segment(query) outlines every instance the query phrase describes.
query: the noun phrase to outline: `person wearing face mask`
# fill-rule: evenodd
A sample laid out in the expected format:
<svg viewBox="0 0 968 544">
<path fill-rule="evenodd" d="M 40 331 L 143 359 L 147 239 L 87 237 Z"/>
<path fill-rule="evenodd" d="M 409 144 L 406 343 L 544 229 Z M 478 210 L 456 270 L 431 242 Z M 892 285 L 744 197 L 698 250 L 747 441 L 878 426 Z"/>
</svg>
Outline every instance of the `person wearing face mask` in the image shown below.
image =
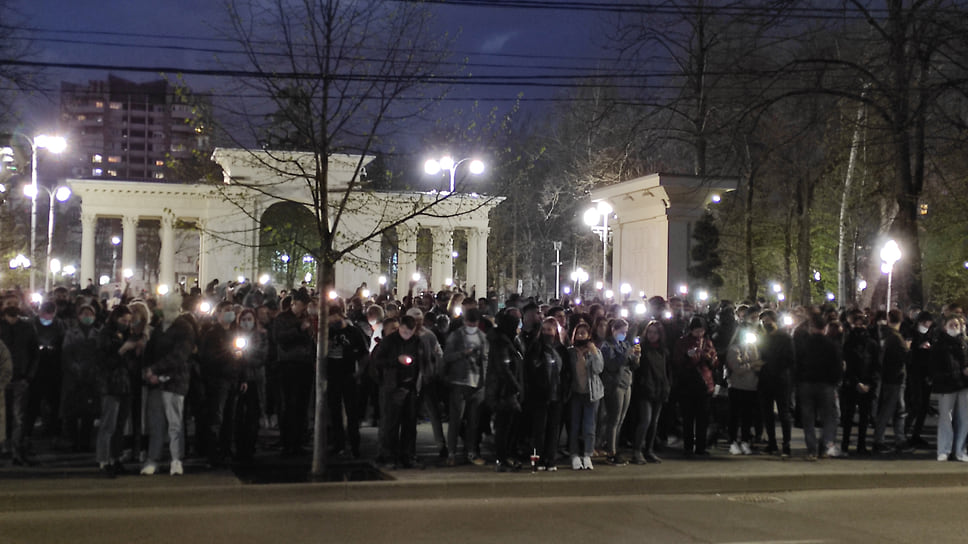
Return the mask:
<svg viewBox="0 0 968 544">
<path fill-rule="evenodd" d="M 60 404 L 60 415 L 66 437 L 69 441 L 74 452 L 83 452 L 90 451 L 90 438 L 94 420 L 98 414 L 98 397 L 95 376 L 95 370 L 99 356 L 98 343 L 99 328 L 95 324 L 95 308 L 89 305 L 83 305 L 78 308 L 77 319 L 67 327 L 62 346 L 62 394 Z"/>
<path fill-rule="evenodd" d="M 61 365 L 61 352 L 65 331 L 63 322 L 56 316 L 57 307 L 52 301 L 42 303 L 38 315 L 32 319 L 38 345 L 37 371 L 30 385 L 28 407 L 24 419 L 25 440 L 30 441 L 35 422 L 40 415 L 44 414 L 44 429 L 49 436 L 60 437 L 60 422 L 58 417 L 62 378 Z M 49 410 L 41 411 L 45 404 Z"/>
<path fill-rule="evenodd" d="M 122 409 L 130 402 L 131 385 L 128 370 L 127 354 L 137 349 L 137 342 L 129 339 L 129 330 L 132 317 L 127 305 L 119 304 L 112 311 L 98 336 L 98 357 L 96 370 L 97 386 L 101 401 L 100 422 L 98 429 L 96 444 L 96 457 L 102 476 L 113 477 L 125 471 L 120 459 L 122 433 L 130 411 Z"/>
<path fill-rule="evenodd" d="M 479 328 L 481 314 L 477 308 L 470 308 L 463 315 L 462 322 L 463 326 L 449 333 L 446 339 L 443 358 L 443 376 L 449 386 L 449 417 L 447 433 L 447 443 L 448 455 L 446 462 L 447 466 L 457 465 L 458 438 L 463 427 L 464 433 L 463 437 L 467 460 L 476 465 L 481 466 L 485 463 L 480 454 L 480 434 L 479 430 L 480 410 L 484 397 L 485 368 L 488 356 L 488 344 L 484 334 Z"/>
<path fill-rule="evenodd" d="M 129 419 L 131 434 L 125 437 L 126 445 L 126 453 L 133 452 L 141 460 L 145 460 L 147 445 L 147 436 L 141 426 L 144 420 L 142 411 L 144 395 L 143 370 L 146 363 L 147 346 L 151 338 L 151 311 L 145 303 L 140 301 L 136 301 L 127 305 L 132 315 L 130 330 L 130 339 L 136 342 L 136 348 L 127 354 L 127 358 L 131 385 L 130 409 L 131 415 Z"/>
<path fill-rule="evenodd" d="M 855 308 L 848 315 L 849 329 L 846 334 L 843 350 L 845 363 L 844 377 L 839 393 L 842 415 L 841 419 L 842 433 L 841 451 L 847 454 L 855 412 L 859 415 L 857 430 L 856 452 L 861 455 L 869 455 L 870 451 L 866 447 L 867 431 L 870 420 L 872 406 L 875 399 L 879 377 L 880 345 L 871 337 L 867 328 L 863 312 Z"/>
<path fill-rule="evenodd" d="M 641 344 L 634 344 L 627 339 L 629 325 L 624 319 L 614 319 L 608 324 L 606 337 L 601 347 L 604 364 L 602 379 L 604 384 L 605 420 L 603 431 L 607 463 L 613 465 L 623 465 L 628 462 L 617 453 L 618 434 L 624 422 L 631 400 L 631 387 L 633 373 L 638 366 L 641 353 Z"/>
<path fill-rule="evenodd" d="M 538 454 L 539 470 L 557 471 L 556 459 L 563 404 L 567 399 L 568 390 L 563 385 L 563 368 L 567 353 L 559 338 L 558 321 L 553 317 L 547 317 L 541 323 L 540 332 L 528 349 L 525 360 L 525 378 L 526 404 L 524 413 L 530 415 L 532 452 Z"/>
<path fill-rule="evenodd" d="M 360 425 L 358 395 L 358 376 L 363 357 L 367 354 L 366 340 L 362 332 L 345 317 L 343 310 L 338 301 L 329 305 L 329 346 L 327 356 L 327 377 L 328 381 L 327 394 L 328 410 L 330 419 L 329 454 L 335 456 L 344 451 L 348 442 L 350 453 L 354 459 L 360 459 Z"/>
<path fill-rule="evenodd" d="M 771 310 L 765 310 L 758 315 L 765 334 L 760 351 L 760 355 L 763 365 L 760 370 L 757 388 L 760 412 L 767 435 L 766 453 L 788 457 L 791 453 L 791 439 L 793 419 L 791 408 L 791 398 L 793 389 L 794 347 L 790 334 L 779 328 L 776 314 Z M 782 450 L 777 447 L 775 413 L 779 419 L 781 428 Z"/>
<path fill-rule="evenodd" d="M 909 434 L 909 444 L 914 447 L 921 448 L 926 448 L 930 445 L 921 437 L 925 419 L 930 407 L 931 384 L 930 379 L 930 353 L 937 331 L 933 326 L 933 317 L 931 313 L 922 310 L 916 315 L 912 331 L 911 346 L 911 355 L 908 364 L 906 389 L 908 414 L 905 424 L 906 430 Z"/>
<path fill-rule="evenodd" d="M 600 377 L 604 369 L 604 363 L 601 353 L 592 342 L 591 327 L 585 322 L 580 322 L 575 328 L 572 334 L 572 345 L 568 348 L 567 373 L 570 378 L 570 414 L 569 445 L 573 470 L 594 470 L 591 458 L 594 449 L 596 437 L 596 418 L 599 402 L 604 396 L 604 386 Z M 580 436 L 583 441 L 583 449 L 579 451 L 578 442 Z"/>
<path fill-rule="evenodd" d="M 937 461 L 947 461 L 952 457 L 962 462 L 968 462 L 968 455 L 965 450 L 966 440 L 968 433 L 968 365 L 962 320 L 953 314 L 943 321 L 943 329 L 930 348 L 930 367 L 932 382 L 932 391 L 938 395 L 937 454 Z"/>
<path fill-rule="evenodd" d="M 235 347 L 235 326 L 236 316 L 232 302 L 224 301 L 215 306 L 214 321 L 202 331 L 199 343 L 199 358 L 206 402 L 203 423 L 199 430 L 201 451 L 207 455 L 210 466 L 215 467 L 222 466 L 230 455 L 232 440 L 234 406 L 239 380 L 241 364 L 240 357 Z"/>
<path fill-rule="evenodd" d="M 251 463 L 255 451 L 263 403 L 260 394 L 265 385 L 265 370 L 268 345 L 266 331 L 258 324 L 255 310 L 246 307 L 239 314 L 234 345 L 240 371 L 235 408 L 235 448 L 237 460 L 243 464 Z"/>
</svg>

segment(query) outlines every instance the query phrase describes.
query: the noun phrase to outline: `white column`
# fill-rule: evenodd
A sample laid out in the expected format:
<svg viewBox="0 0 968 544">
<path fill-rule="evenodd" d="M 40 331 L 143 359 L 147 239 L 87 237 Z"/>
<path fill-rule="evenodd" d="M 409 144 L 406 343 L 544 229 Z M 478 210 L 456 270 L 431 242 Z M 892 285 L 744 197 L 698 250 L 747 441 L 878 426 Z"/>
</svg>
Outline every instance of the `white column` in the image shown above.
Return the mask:
<svg viewBox="0 0 968 544">
<path fill-rule="evenodd" d="M 200 287 L 204 289 L 205 285 L 213 279 L 212 272 L 212 259 L 209 253 L 213 250 L 211 236 L 206 231 L 206 223 L 200 220 L 196 222 L 196 227 L 199 233 L 198 279 Z"/>
<path fill-rule="evenodd" d="M 489 227 L 479 229 L 478 240 L 478 249 L 479 255 L 477 264 L 478 268 L 478 279 L 479 292 L 483 294 L 478 296 L 486 296 L 488 289 L 487 266 L 488 237 L 489 233 Z"/>
<path fill-rule="evenodd" d="M 612 253 L 612 283 L 611 288 L 614 290 L 617 301 L 620 297 L 620 289 L 622 284 L 629 282 L 622 268 L 622 231 L 623 227 L 620 222 L 616 221 L 611 224 L 612 234 L 611 244 L 610 246 Z"/>
<path fill-rule="evenodd" d="M 126 216 L 122 218 L 123 235 L 122 240 L 122 263 L 120 272 L 121 276 L 121 281 L 123 281 L 124 270 L 130 270 L 135 271 L 137 254 L 137 227 L 139 219 L 137 216 Z"/>
<path fill-rule="evenodd" d="M 168 215 L 162 217 L 160 224 L 160 228 L 161 250 L 159 262 L 159 283 L 167 285 L 171 288 L 177 283 L 177 278 L 175 278 L 175 253 L 174 218 Z"/>
<path fill-rule="evenodd" d="M 401 225 L 397 227 L 398 247 L 398 272 L 397 281 L 398 297 L 406 296 L 412 276 L 417 270 L 416 264 L 418 226 Z"/>
<path fill-rule="evenodd" d="M 97 215 L 93 213 L 87 213 L 82 210 L 81 218 L 82 226 L 81 255 L 81 265 L 80 276 L 78 279 L 78 284 L 86 288 L 88 278 L 93 280 L 95 285 L 98 285 L 99 280 L 95 275 L 95 239 L 97 219 Z"/>
<path fill-rule="evenodd" d="M 445 227 L 432 227 L 433 245 L 432 278 L 429 285 L 432 290 L 439 290 L 443 288 L 447 279 L 453 279 L 453 230 Z"/>
<path fill-rule="evenodd" d="M 471 291 L 476 285 L 478 297 L 484 296 L 487 291 L 487 246 L 488 228 L 472 228 L 468 229 L 467 234 L 468 243 L 467 268 L 468 281 L 467 289 Z"/>
<path fill-rule="evenodd" d="M 467 242 L 466 259 L 466 268 L 465 289 L 469 294 L 478 282 L 477 274 L 479 257 L 478 245 L 479 239 L 476 233 L 477 228 L 466 228 L 465 233 Z M 480 297 L 483 291 L 479 291 L 477 296 Z"/>
</svg>

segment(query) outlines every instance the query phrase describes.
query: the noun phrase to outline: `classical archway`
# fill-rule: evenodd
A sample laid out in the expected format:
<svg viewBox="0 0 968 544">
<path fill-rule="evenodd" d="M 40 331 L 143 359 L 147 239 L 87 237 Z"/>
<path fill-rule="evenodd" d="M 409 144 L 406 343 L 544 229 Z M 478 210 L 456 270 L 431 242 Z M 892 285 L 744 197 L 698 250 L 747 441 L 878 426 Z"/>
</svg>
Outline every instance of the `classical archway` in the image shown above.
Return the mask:
<svg viewBox="0 0 968 544">
<path fill-rule="evenodd" d="M 320 242 L 313 213 L 301 205 L 289 202 L 278 202 L 268 207 L 260 218 L 259 254 L 258 259 L 260 270 L 270 275 L 276 284 L 290 287 L 300 284 L 310 273 L 310 278 L 315 275 L 313 248 L 319 248 Z"/>
</svg>

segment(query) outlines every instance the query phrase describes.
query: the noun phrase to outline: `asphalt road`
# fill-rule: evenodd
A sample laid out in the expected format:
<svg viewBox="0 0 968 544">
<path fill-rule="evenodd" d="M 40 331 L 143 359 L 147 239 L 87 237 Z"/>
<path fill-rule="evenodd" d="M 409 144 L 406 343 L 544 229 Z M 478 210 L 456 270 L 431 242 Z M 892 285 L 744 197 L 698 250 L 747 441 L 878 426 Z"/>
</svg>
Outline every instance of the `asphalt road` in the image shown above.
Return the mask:
<svg viewBox="0 0 968 544">
<path fill-rule="evenodd" d="M 145 508 L 92 508 L 90 503 L 63 510 L 35 510 L 0 514 L 0 542 L 6 544 L 35 543 L 234 543 L 308 543 L 325 542 L 408 543 L 615 542 L 707 543 L 960 542 L 968 538 L 968 488 L 950 488 L 796 492 L 740 495 L 656 495 L 652 496 L 483 500 L 479 499 L 405 501 L 285 502 L 251 506 L 195 506 L 161 505 Z"/>
</svg>

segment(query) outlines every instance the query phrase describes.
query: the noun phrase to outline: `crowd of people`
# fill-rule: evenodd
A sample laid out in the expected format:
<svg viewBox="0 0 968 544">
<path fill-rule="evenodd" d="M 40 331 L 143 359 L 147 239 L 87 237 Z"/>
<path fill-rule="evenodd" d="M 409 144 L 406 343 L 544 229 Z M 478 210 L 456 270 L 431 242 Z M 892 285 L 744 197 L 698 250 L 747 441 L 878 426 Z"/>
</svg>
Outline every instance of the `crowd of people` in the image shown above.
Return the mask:
<svg viewBox="0 0 968 544">
<path fill-rule="evenodd" d="M 575 470 L 593 470 L 593 458 L 611 465 L 661 463 L 658 452 L 681 450 L 685 457 L 705 456 L 720 439 L 732 455 L 768 454 L 789 457 L 794 426 L 803 427 L 806 459 L 903 452 L 931 447 L 922 432 L 933 392 L 938 400 L 937 459 L 968 462 L 968 365 L 963 311 L 951 303 L 937 316 L 915 307 L 906 312 L 800 306 L 785 313 L 763 301 L 696 308 L 677 296 L 628 302 L 552 300 L 548 303 L 513 295 L 502 302 L 493 294 L 480 298 L 457 291 L 370 295 L 363 285 L 346 300 L 325 293 L 326 301 L 306 287 L 286 291 L 247 282 L 213 283 L 181 294 L 180 310 L 168 316 L 155 298 L 119 292 L 105 299 L 92 289 L 55 288 L 42 303 L 29 303 L 18 289 L 4 293 L 0 307 L 0 409 L 0 439 L 14 464 L 35 464 L 35 435 L 46 434 L 52 449 L 92 453 L 100 471 L 111 478 L 137 462 L 141 474 L 154 475 L 166 462 L 171 475 L 183 474 L 186 455 L 203 458 L 210 467 L 254 463 L 257 448 L 277 448 L 284 457 L 305 455 L 313 427 L 317 345 L 325 344 L 327 442 L 330 456 L 369 457 L 388 469 L 419 467 L 432 460 L 416 456 L 417 421 L 429 419 L 442 468 L 467 463 L 508 472 L 529 464 L 535 470 L 556 471 L 561 463 Z M 362 451 L 360 429 L 363 424 L 378 426 L 378 451 Z M 271 445 L 257 439 L 264 428 L 279 428 L 279 442 Z M 319 304 L 327 306 L 327 330 L 320 331 Z"/>
</svg>

